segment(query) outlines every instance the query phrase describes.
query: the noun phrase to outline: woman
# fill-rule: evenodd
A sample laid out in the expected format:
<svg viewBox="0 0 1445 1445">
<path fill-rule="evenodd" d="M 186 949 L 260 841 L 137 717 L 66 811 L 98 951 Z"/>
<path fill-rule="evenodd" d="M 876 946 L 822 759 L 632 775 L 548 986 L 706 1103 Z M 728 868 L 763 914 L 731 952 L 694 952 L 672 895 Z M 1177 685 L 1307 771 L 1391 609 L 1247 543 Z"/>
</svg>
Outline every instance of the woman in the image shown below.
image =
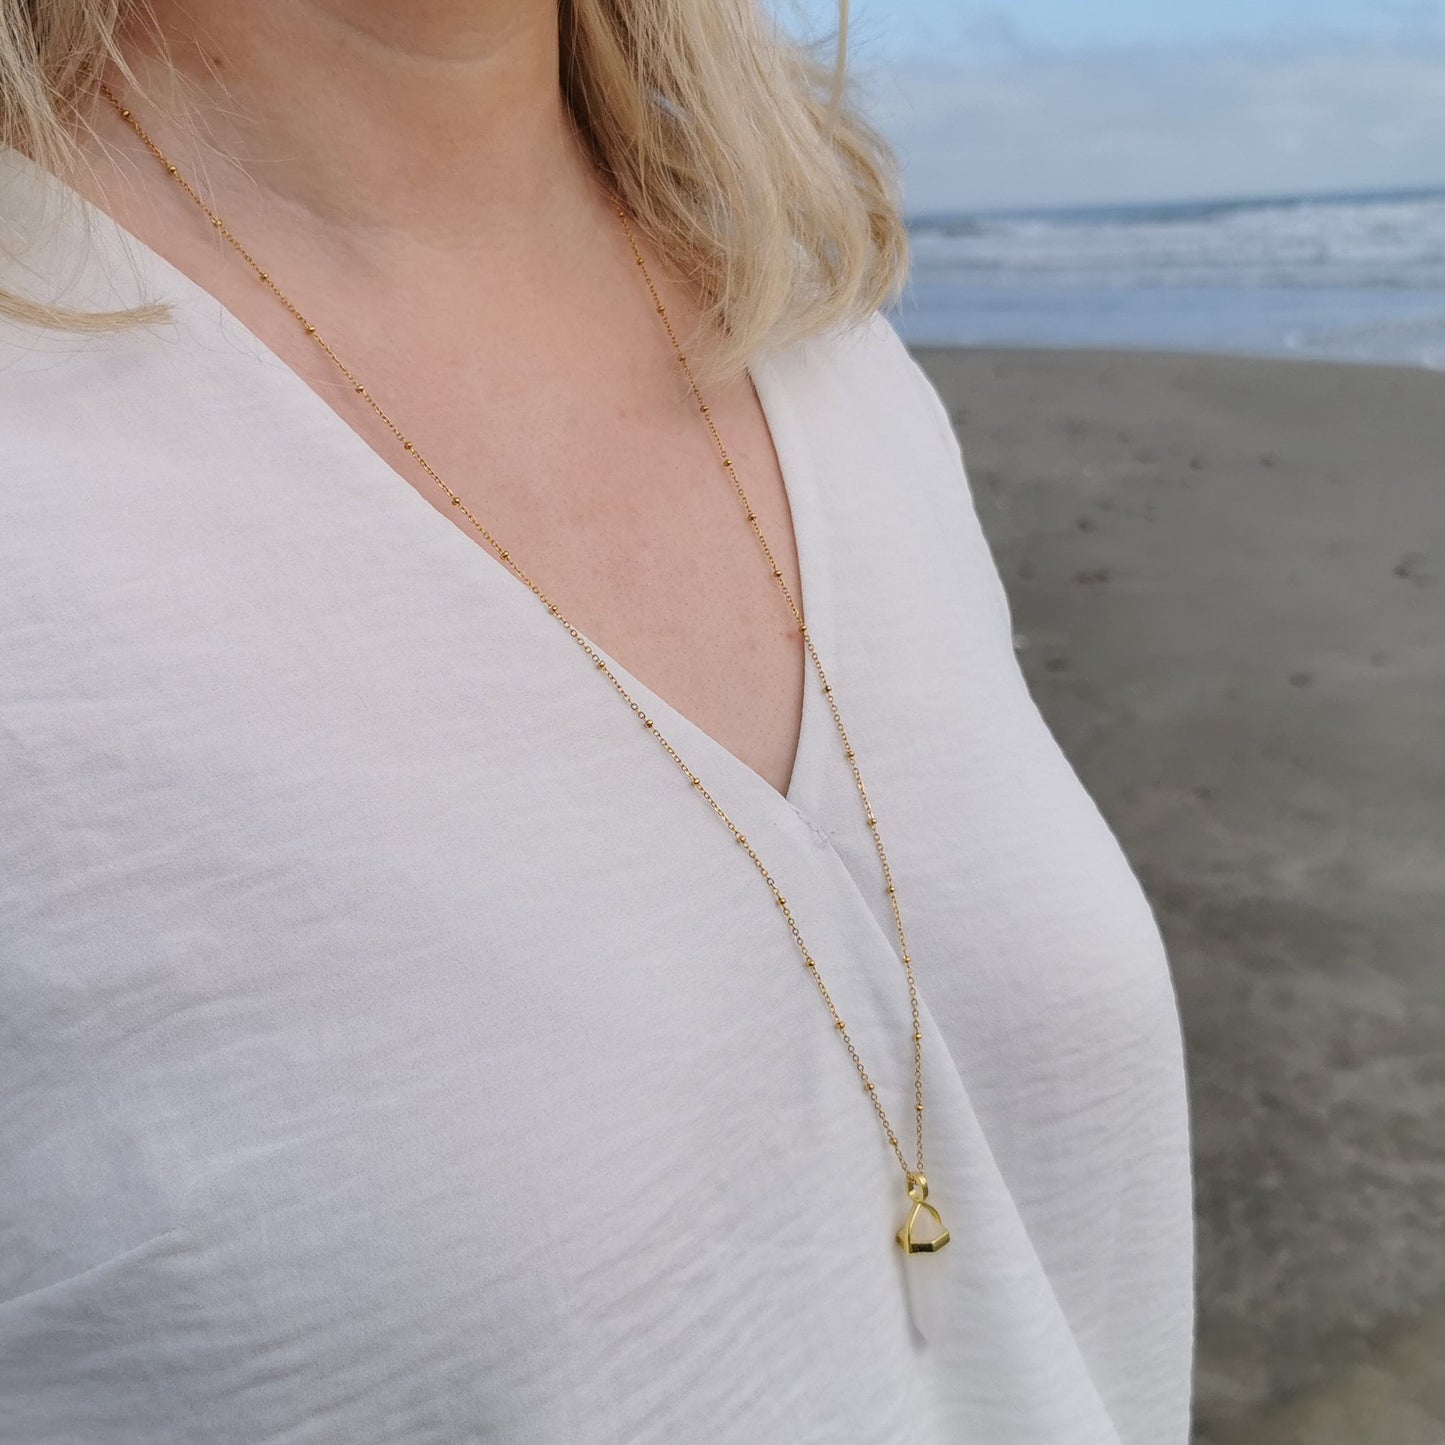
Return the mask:
<svg viewBox="0 0 1445 1445">
<path fill-rule="evenodd" d="M 1118 846 L 1029 701 L 945 409 L 878 309 L 897 289 L 904 251 L 891 157 L 816 67 L 741 0 L 450 0 L 415 7 L 364 0 L 165 0 L 145 19 L 106 0 L 4 0 L 0 437 L 0 1389 L 6 1442 L 951 1442 L 1164 1445 L 1186 1439 L 1191 1267 L 1186 1125 L 1176 1005 L 1154 921 Z"/>
</svg>

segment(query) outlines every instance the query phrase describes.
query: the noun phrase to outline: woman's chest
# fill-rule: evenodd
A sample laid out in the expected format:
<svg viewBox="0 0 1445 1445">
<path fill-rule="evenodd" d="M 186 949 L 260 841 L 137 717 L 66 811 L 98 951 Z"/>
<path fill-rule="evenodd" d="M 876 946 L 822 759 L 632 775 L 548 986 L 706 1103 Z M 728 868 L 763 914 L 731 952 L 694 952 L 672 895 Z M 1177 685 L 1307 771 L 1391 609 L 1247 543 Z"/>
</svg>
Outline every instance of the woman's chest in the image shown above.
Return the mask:
<svg viewBox="0 0 1445 1445">
<path fill-rule="evenodd" d="M 343 465 L 318 441 L 312 470 L 263 449 L 211 475 L 211 508 L 185 508 L 144 468 L 113 467 L 88 498 L 91 526 L 78 538 L 31 492 L 5 603 L 3 953 L 6 1095 L 27 1102 L 0 1147 L 13 1169 L 4 1296 L 55 1309 L 63 1330 L 105 1298 L 153 1331 L 216 1411 L 243 1393 L 285 1419 L 288 1377 L 324 1376 L 316 1410 L 384 1406 L 419 1439 L 450 1388 L 467 1418 L 530 1421 L 566 1439 L 568 1411 L 612 1411 L 596 1438 L 646 1438 L 651 1376 L 688 1389 L 692 1420 L 742 1379 L 816 1378 L 815 1349 L 834 1362 L 837 1409 L 889 1433 L 892 1407 L 868 1386 L 880 1359 L 906 1379 L 913 1350 L 892 1241 L 900 1198 L 895 1161 L 769 887 L 718 811 L 746 836 L 783 893 L 892 1119 L 910 1133 L 912 1020 L 884 881 L 831 711 L 811 677 L 789 798 L 643 688 L 638 694 L 708 791 L 698 790 L 538 601 L 427 509 Z M 967 506 L 901 483 L 891 498 L 845 440 L 809 436 L 809 456 L 834 491 L 801 490 L 800 560 L 817 604 L 815 631 L 888 850 L 923 1003 L 930 1150 L 959 1210 L 1057 1195 L 1048 1160 L 1069 1120 L 1151 1083 L 1172 1006 L 1152 921 L 1122 857 L 1023 693 Z M 342 512 L 297 512 L 303 481 L 345 494 Z M 1005 1177 L 977 1189 L 980 1128 Z M 246 1371 L 197 1357 L 241 1340 Z M 784 456 L 801 456 L 805 437 L 784 424 Z M 718 1325 L 743 1308 L 746 1336 Z"/>
<path fill-rule="evenodd" d="M 44 958 L 73 949 L 124 997 L 128 969 L 141 1002 L 176 989 L 169 1028 L 235 1005 L 238 1036 L 270 1037 L 247 1018 L 258 1007 L 305 1019 L 308 997 L 362 1010 L 355 1037 L 367 1038 L 366 1009 L 403 1021 L 413 994 L 497 1030 L 494 1052 L 524 1035 L 532 1057 L 587 1058 L 584 1040 L 546 1032 L 542 1005 L 558 1004 L 597 1027 L 596 1052 L 623 1038 L 622 1059 L 647 1057 L 627 1028 L 708 1040 L 751 1012 L 761 990 L 783 1020 L 827 1017 L 791 969 L 798 960 L 768 886 L 724 819 L 742 830 L 790 897 L 805 937 L 824 936 L 879 1010 L 903 1005 L 892 907 L 830 703 L 810 675 L 793 789 L 786 799 L 704 732 L 640 687 L 651 730 L 540 604 L 470 542 L 420 508 L 366 495 L 340 538 L 318 508 L 311 525 L 272 533 L 267 514 L 297 501 L 288 484 L 242 468 L 247 523 L 213 526 L 215 512 L 148 514 L 114 494 L 83 543 L 60 555 L 35 546 L 14 590 L 7 706 L 15 737 L 5 797 L 32 844 L 11 875 L 12 938 Z M 809 510 L 804 564 L 818 604 L 814 632 L 888 852 L 925 999 L 940 1005 L 967 1073 L 974 1029 L 993 1033 L 1017 1000 L 1094 993 L 1148 942 L 1148 923 L 1111 838 L 1038 719 L 1000 637 L 981 551 L 959 523 L 903 500 L 887 519 L 841 480 L 829 507 Z M 692 788 L 658 734 L 703 782 Z"/>
</svg>

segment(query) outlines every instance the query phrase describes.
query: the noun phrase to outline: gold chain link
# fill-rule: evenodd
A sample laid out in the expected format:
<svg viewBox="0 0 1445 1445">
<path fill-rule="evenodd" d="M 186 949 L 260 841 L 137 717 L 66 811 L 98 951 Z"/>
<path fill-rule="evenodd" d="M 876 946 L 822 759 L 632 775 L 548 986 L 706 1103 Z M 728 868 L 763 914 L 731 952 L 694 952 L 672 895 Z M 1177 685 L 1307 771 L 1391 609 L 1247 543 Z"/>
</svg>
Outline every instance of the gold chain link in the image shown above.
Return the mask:
<svg viewBox="0 0 1445 1445">
<path fill-rule="evenodd" d="M 911 1168 L 868 1073 L 780 888 L 752 845 L 583 634 L 565 616 L 435 470 L 323 336 L 215 213 L 107 84 L 101 83 L 99 89 L 149 152 L 310 337 L 424 473 L 444 491 L 501 560 L 538 599 L 582 649 L 732 834 L 771 892 L 859 1076 L 902 1170 L 915 1208 L 898 1241 L 912 1252 L 930 1251 L 947 1242 L 947 1231 L 930 1243 L 910 1243 L 904 1236 L 921 1206 L 937 1219 L 937 1212 L 922 1202 L 928 1192 L 924 1175 L 922 1034 L 919 999 L 895 883 L 869 797 L 832 687 L 804 621 L 721 438 L 646 265 L 624 208 L 611 197 L 636 261 L 696 403 L 767 562 L 797 626 L 828 703 L 849 764 L 880 863 L 900 945 L 912 1010 L 917 1160 Z"/>
</svg>

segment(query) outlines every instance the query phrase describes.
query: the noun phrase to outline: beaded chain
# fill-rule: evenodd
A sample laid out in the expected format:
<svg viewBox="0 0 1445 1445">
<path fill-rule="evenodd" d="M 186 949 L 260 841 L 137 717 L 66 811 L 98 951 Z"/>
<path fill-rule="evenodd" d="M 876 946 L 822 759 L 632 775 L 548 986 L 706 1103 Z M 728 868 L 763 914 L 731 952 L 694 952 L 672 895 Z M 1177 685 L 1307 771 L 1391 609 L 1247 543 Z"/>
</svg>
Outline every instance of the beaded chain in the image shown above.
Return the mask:
<svg viewBox="0 0 1445 1445">
<path fill-rule="evenodd" d="M 832 1019 L 902 1169 L 911 1210 L 895 1238 L 906 1253 L 933 1253 L 946 1246 L 950 1237 L 936 1209 L 927 1202 L 928 1185 L 924 1172 L 924 1124 L 922 1038 L 919 998 L 896 888 L 871 802 L 833 690 L 808 629 L 724 445 L 646 265 L 624 207 L 611 198 L 644 281 L 717 452 L 798 629 L 826 699 L 858 792 L 880 863 L 899 941 L 912 1010 L 916 1131 L 916 1165 L 909 1164 L 868 1073 L 779 886 L 753 846 L 583 633 L 568 619 L 436 471 L 321 334 L 216 214 L 107 84 L 98 88 L 145 147 L 319 348 L 423 472 L 445 492 L 500 559 L 538 599 L 594 664 L 732 835 L 768 888 Z M 929 1214 L 939 1228 L 931 1238 L 916 1238 L 912 1232 L 921 1211 Z"/>
</svg>

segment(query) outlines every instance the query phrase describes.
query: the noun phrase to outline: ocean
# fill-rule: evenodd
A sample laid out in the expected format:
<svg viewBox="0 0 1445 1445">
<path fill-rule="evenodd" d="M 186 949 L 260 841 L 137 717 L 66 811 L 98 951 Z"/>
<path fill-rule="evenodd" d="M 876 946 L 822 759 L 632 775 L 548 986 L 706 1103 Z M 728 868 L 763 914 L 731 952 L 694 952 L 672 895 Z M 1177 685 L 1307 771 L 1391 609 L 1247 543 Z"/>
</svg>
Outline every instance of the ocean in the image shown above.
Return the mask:
<svg viewBox="0 0 1445 1445">
<path fill-rule="evenodd" d="M 910 222 L 913 263 L 909 287 L 891 319 L 911 344 L 1169 349 L 1391 363 L 1445 369 L 1445 190 L 919 217 Z"/>
</svg>

